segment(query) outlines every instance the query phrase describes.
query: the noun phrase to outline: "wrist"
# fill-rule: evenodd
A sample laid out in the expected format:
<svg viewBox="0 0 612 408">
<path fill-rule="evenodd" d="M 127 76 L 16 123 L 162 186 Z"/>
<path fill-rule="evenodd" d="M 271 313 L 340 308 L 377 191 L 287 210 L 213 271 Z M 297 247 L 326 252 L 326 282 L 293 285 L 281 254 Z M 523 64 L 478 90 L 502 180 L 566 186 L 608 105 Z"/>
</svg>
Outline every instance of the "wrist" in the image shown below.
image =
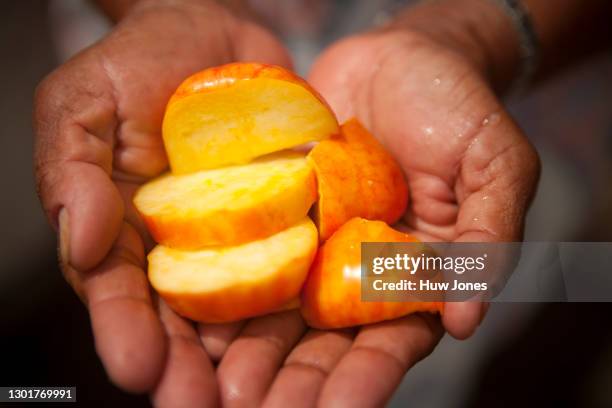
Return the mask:
<svg viewBox="0 0 612 408">
<path fill-rule="evenodd" d="M 399 14 L 386 28 L 392 30 L 405 30 L 425 37 L 459 54 L 484 76 L 496 91 L 502 92 L 508 88 L 520 69 L 520 46 L 517 32 L 510 19 L 499 5 L 491 0 L 436 0 L 422 3 L 407 9 Z"/>
</svg>

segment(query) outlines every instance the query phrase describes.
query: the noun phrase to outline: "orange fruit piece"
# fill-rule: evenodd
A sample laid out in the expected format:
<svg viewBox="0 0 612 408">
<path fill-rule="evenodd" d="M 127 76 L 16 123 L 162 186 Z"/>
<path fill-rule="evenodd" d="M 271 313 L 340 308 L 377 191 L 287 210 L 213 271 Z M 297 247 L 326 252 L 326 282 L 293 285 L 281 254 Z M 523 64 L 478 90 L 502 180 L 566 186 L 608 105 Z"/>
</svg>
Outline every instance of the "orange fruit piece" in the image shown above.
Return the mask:
<svg viewBox="0 0 612 408">
<path fill-rule="evenodd" d="M 443 302 L 362 302 L 361 297 L 361 242 L 419 242 L 416 238 L 393 229 L 381 221 L 372 221 L 359 218 L 353 218 L 336 231 L 319 249 L 302 292 L 301 312 L 307 323 L 314 328 L 331 329 L 362 325 L 398 318 L 416 312 L 442 312 Z"/>
<path fill-rule="evenodd" d="M 260 156 L 326 138 L 338 132 L 338 123 L 333 113 L 318 93 L 303 80 L 290 71 L 281 67 L 254 63 L 234 63 L 204 70 L 195 74 L 183 82 L 169 101 L 163 122 L 162 134 L 172 173 L 180 174 L 231 165 L 246 163 Z"/>
<path fill-rule="evenodd" d="M 360 217 L 372 220 L 380 220 L 390 224 L 395 223 L 405 211 L 408 203 L 408 190 L 404 175 L 395 160 L 371 134 L 354 118 L 341 125 L 341 135 L 318 143 L 307 156 L 315 171 L 317 177 L 319 197 L 315 212 L 315 219 L 318 225 L 321 240 L 326 240 L 347 221 L 354 217 Z"/>
<path fill-rule="evenodd" d="M 159 245 L 148 256 L 149 267 L 148 274 L 151 284 L 172 309 L 181 315 L 195 321 L 213 323 L 228 322 L 293 308 L 316 252 L 318 243 L 317 231 L 312 221 L 307 216 L 295 225 L 267 238 L 235 246 L 212 247 L 194 251 L 174 249 Z"/>
</svg>

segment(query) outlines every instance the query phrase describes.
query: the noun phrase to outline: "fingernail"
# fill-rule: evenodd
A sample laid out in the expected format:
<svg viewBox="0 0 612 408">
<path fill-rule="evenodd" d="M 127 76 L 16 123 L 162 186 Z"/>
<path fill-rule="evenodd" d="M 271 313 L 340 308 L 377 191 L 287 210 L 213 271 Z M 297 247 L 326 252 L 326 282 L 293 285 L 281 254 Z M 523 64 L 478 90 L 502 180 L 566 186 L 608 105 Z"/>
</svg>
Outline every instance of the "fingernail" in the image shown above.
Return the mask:
<svg viewBox="0 0 612 408">
<path fill-rule="evenodd" d="M 69 242 L 70 238 L 69 229 L 69 217 L 68 213 L 65 209 L 61 209 L 59 213 L 58 219 L 59 227 L 59 248 L 60 260 L 63 264 L 68 265 L 70 264 L 69 254 L 70 250 Z"/>
</svg>

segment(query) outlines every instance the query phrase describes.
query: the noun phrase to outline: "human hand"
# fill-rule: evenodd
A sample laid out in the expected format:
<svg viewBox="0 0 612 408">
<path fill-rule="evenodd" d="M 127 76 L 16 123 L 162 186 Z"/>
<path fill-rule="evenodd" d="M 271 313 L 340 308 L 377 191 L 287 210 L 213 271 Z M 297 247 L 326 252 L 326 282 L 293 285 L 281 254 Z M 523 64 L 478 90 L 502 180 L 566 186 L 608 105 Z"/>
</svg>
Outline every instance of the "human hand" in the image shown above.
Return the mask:
<svg viewBox="0 0 612 408">
<path fill-rule="evenodd" d="M 155 405 L 214 405 L 218 400 L 217 384 L 213 367 L 194 327 L 153 298 L 143 269 L 145 262 L 144 252 L 151 242 L 132 205 L 132 194 L 141 183 L 163 171 L 167 164 L 160 133 L 162 116 L 169 96 L 184 78 L 196 71 L 236 60 L 254 60 L 287 66 L 290 60 L 281 45 L 263 29 L 232 14 L 213 1 L 172 1 L 154 0 L 140 2 L 106 38 L 73 58 L 47 77 L 37 90 L 35 115 L 36 143 L 35 156 L 38 191 L 48 218 L 59 231 L 61 263 L 64 274 L 89 309 L 97 351 L 111 380 L 124 389 L 133 392 L 151 392 Z"/>
<path fill-rule="evenodd" d="M 398 159 L 408 178 L 411 200 L 406 220 L 411 231 L 425 241 L 485 242 L 521 240 L 525 213 L 536 186 L 539 170 L 539 160 L 534 150 L 499 102 L 479 64 L 485 61 L 484 57 L 460 53 L 460 45 L 455 48 L 424 33 L 392 28 L 387 30 L 357 36 L 342 41 L 329 49 L 316 63 L 309 79 L 329 102 L 342 122 L 352 116 L 360 118 Z M 424 357 L 434 348 L 442 334 L 442 326 L 457 338 L 468 338 L 480 323 L 487 305 L 473 301 L 461 303 L 447 303 L 441 323 L 431 316 L 415 315 L 394 321 L 364 327 L 355 331 L 333 332 L 310 331 L 291 352 L 265 399 L 268 406 L 281 405 L 288 400 L 305 405 L 379 406 L 389 399 L 407 369 Z M 261 348 L 267 343 L 268 353 L 286 353 L 303 331 L 279 333 L 282 327 L 279 323 L 275 340 L 259 339 Z M 237 345 L 231 345 L 220 367 L 220 379 L 237 356 Z M 252 362 L 243 363 L 240 369 L 254 377 L 265 362 L 255 356 Z M 244 350 L 257 339 L 245 338 L 241 340 Z M 264 390 L 249 395 L 263 399 Z M 278 366 L 283 359 L 277 358 L 274 364 Z"/>
<path fill-rule="evenodd" d="M 485 242 L 521 241 L 526 209 L 534 192 L 539 173 L 539 160 L 534 150 L 498 100 L 490 82 L 508 75 L 504 72 L 494 78 L 486 54 L 487 50 L 463 36 L 454 39 L 445 34 L 433 33 L 432 22 L 444 20 L 438 15 L 430 20 L 426 30 L 421 30 L 429 6 L 422 6 L 402 21 L 385 29 L 347 39 L 329 49 L 313 67 L 310 80 L 329 102 L 341 120 L 354 116 L 360 118 L 396 157 L 408 178 L 411 200 L 406 218 L 410 231 L 426 241 Z M 447 302 L 443 318 L 444 328 L 457 338 L 465 338 L 471 335 L 480 322 L 486 308 L 483 303 L 473 302 Z"/>
</svg>

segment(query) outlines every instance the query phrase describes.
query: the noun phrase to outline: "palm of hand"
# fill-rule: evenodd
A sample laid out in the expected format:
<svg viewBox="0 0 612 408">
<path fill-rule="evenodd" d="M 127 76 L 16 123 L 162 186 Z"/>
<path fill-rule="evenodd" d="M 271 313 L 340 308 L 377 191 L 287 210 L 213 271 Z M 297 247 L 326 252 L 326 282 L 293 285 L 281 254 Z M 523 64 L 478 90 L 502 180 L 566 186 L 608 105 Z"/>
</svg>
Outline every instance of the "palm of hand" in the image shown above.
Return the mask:
<svg viewBox="0 0 612 408">
<path fill-rule="evenodd" d="M 39 194 L 51 222 L 59 224 L 63 273 L 89 308 L 97 351 L 110 377 L 122 388 L 136 392 L 152 391 L 152 397 L 157 405 L 215 405 L 219 399 L 218 386 L 212 362 L 203 345 L 209 339 L 210 354 L 215 356 L 215 341 L 236 334 L 237 326 L 202 329 L 181 318 L 151 295 L 144 270 L 145 264 L 144 253 L 152 243 L 132 204 L 132 195 L 141 183 L 165 170 L 167 163 L 159 131 L 167 99 L 182 80 L 197 70 L 237 60 L 255 60 L 282 65 L 289 64 L 285 51 L 267 32 L 249 23 L 236 24 L 226 13 L 197 8 L 191 10 L 194 14 L 217 12 L 217 17 L 198 38 L 195 34 L 193 17 L 178 9 L 162 10 L 144 8 L 133 14 L 104 40 L 77 56 L 48 77 L 38 89 L 36 120 L 37 141 L 36 156 Z M 170 37 L 156 27 L 165 27 L 173 33 Z"/>
</svg>

